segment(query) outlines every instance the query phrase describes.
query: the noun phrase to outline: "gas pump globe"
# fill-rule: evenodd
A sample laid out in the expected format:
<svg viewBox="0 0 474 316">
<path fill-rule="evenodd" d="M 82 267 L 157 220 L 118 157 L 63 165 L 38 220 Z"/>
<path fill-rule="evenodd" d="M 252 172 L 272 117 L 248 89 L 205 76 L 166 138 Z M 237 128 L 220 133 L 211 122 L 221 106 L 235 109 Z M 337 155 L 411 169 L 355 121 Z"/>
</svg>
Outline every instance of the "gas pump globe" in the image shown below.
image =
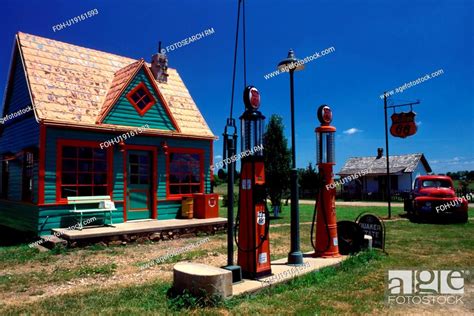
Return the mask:
<svg viewBox="0 0 474 316">
<path fill-rule="evenodd" d="M 260 104 L 260 95 L 258 91 L 255 87 L 249 86 L 244 90 L 244 102 L 246 106 L 246 110 L 240 118 L 241 120 L 241 131 L 242 137 L 241 148 L 241 152 L 254 149 L 257 146 L 261 146 L 262 142 L 264 122 L 265 118 L 260 111 L 258 111 Z M 258 151 L 253 155 L 263 156 L 263 151 Z"/>
<path fill-rule="evenodd" d="M 337 226 L 335 202 L 336 191 L 333 179 L 333 167 L 335 164 L 335 137 L 336 127 L 329 125 L 332 121 L 332 112 L 329 106 L 325 105 L 321 105 L 318 109 L 317 115 L 321 125 L 315 129 L 317 142 L 317 148 L 316 152 L 319 175 L 317 202 L 317 218 L 315 250 L 314 257 L 336 257 L 340 256 L 338 246 Z"/>
<path fill-rule="evenodd" d="M 236 221 L 236 231 L 238 228 L 238 239 L 236 236 L 236 241 L 238 248 L 238 264 L 242 270 L 242 275 L 246 278 L 254 279 L 271 274 L 269 238 L 269 215 L 267 211 L 265 199 L 266 194 L 265 185 L 265 180 L 264 159 L 262 150 L 256 150 L 256 146 L 261 149 L 262 141 L 264 120 L 265 118 L 259 110 L 260 102 L 260 95 L 257 89 L 252 86 L 248 86 L 244 91 L 244 101 L 246 109 L 242 116 L 240 117 L 242 138 L 241 149 L 242 154 L 250 151 L 254 155 L 242 155 L 241 166 L 241 176 L 239 192 L 239 196 L 238 213 Z"/>
</svg>

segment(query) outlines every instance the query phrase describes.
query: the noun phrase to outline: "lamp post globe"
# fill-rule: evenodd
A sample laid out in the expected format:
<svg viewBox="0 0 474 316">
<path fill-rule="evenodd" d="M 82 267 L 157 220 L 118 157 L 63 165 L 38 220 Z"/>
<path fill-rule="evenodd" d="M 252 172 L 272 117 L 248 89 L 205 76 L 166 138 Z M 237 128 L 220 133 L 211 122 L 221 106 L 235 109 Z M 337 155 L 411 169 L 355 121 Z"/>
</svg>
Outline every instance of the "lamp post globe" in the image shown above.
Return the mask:
<svg viewBox="0 0 474 316">
<path fill-rule="evenodd" d="M 284 72 L 299 71 L 304 69 L 304 65 L 300 60 L 296 58 L 293 49 L 290 49 L 286 58 L 279 63 L 277 67 L 279 71 Z"/>
</svg>

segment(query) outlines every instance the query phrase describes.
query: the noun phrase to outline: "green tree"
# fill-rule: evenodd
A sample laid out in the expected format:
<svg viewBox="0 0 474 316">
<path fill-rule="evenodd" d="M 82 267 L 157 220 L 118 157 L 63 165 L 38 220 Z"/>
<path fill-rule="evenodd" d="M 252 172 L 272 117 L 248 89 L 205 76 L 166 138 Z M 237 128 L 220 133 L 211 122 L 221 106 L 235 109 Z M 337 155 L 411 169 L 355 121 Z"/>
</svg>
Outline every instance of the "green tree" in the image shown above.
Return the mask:
<svg viewBox="0 0 474 316">
<path fill-rule="evenodd" d="M 300 191 L 300 195 L 304 198 L 309 198 L 313 199 L 316 194 L 316 190 L 318 183 L 318 175 L 317 171 L 310 161 L 306 169 L 301 169 L 301 172 L 299 178 Z"/>
<path fill-rule="evenodd" d="M 286 137 L 284 135 L 284 127 L 282 117 L 277 115 L 272 115 L 266 128 L 263 138 L 266 180 L 268 196 L 272 204 L 273 210 L 278 212 L 281 206 L 281 202 L 283 194 L 289 187 L 290 179 L 290 171 L 291 155 Z"/>
</svg>

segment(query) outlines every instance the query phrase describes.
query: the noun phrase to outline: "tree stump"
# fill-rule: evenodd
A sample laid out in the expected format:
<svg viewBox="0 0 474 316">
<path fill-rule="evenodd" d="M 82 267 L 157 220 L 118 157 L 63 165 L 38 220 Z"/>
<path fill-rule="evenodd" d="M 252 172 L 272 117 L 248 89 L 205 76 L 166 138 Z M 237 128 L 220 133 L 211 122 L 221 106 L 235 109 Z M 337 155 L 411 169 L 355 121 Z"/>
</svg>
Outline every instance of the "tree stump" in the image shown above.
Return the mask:
<svg viewBox="0 0 474 316">
<path fill-rule="evenodd" d="M 232 274 L 230 271 L 208 265 L 197 263 L 184 262 L 176 264 L 173 269 L 174 277 L 173 287 L 176 293 L 181 293 L 185 290 L 196 296 L 202 296 L 203 292 L 208 296 L 219 295 L 224 298 L 227 297 L 232 296 Z"/>
</svg>

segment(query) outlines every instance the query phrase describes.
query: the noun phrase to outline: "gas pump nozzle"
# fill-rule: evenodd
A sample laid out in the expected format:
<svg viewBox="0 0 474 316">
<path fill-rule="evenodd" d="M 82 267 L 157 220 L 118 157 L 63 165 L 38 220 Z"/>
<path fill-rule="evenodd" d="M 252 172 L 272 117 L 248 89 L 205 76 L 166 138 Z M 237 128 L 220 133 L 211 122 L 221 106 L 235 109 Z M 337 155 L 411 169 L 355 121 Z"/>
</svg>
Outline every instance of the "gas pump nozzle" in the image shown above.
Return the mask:
<svg viewBox="0 0 474 316">
<path fill-rule="evenodd" d="M 235 119 L 231 118 L 228 118 L 226 124 L 223 135 L 224 136 L 223 145 L 223 161 L 224 161 L 228 158 L 230 158 L 228 153 L 228 149 L 231 148 L 236 149 L 236 145 L 237 133 L 235 122 Z M 233 128 L 233 130 L 232 134 L 229 134 L 229 128 Z M 226 169 L 226 165 L 224 165 L 222 169 Z"/>
</svg>

